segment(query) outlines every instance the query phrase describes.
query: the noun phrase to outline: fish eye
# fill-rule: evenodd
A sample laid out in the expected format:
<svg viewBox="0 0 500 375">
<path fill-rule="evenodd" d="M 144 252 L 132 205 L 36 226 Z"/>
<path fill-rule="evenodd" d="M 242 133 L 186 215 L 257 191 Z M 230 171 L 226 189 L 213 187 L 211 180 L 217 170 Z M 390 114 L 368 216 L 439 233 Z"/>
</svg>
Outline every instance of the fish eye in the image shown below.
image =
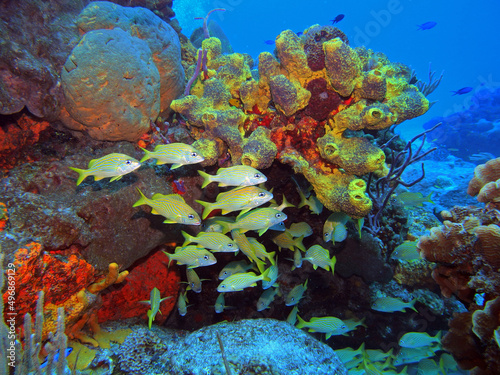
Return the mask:
<svg viewBox="0 0 500 375">
<path fill-rule="evenodd" d="M 204 258 L 205 260 L 209 260 L 209 256 L 207 255 L 205 255 Z"/>
<path fill-rule="evenodd" d="M 257 179 L 262 177 L 262 175 L 258 173 L 254 174 L 254 177 L 257 178 Z"/>
<path fill-rule="evenodd" d="M 234 244 L 230 243 L 226 246 L 231 247 L 233 247 L 233 245 Z"/>
<path fill-rule="evenodd" d="M 193 282 L 190 284 L 193 289 L 195 287 L 195 283 Z"/>
<path fill-rule="evenodd" d="M 280 213 L 278 213 L 274 216 L 277 218 L 281 218 L 282 216 L 282 214 Z"/>
<path fill-rule="evenodd" d="M 225 285 L 220 285 L 220 288 L 223 289 L 225 288 Z"/>
<path fill-rule="evenodd" d="M 195 157 L 199 155 L 195 152 L 192 152 L 191 155 L 193 157 Z"/>
<path fill-rule="evenodd" d="M 125 164 L 129 165 L 133 162 L 131 160 L 127 160 L 126 159 Z"/>
<path fill-rule="evenodd" d="M 257 195 L 260 197 L 264 197 L 265 195 L 265 193 L 263 192 L 261 192 Z"/>
<path fill-rule="evenodd" d="M 194 219 L 194 215 L 193 214 L 189 214 L 188 217 L 190 219 Z"/>
</svg>

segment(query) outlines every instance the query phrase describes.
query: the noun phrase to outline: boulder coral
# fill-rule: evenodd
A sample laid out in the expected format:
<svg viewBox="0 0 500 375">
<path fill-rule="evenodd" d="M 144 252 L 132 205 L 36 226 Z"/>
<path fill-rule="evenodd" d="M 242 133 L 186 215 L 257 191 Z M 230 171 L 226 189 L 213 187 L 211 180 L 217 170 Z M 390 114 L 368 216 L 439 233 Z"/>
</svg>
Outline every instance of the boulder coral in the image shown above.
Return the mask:
<svg viewBox="0 0 500 375">
<path fill-rule="evenodd" d="M 181 50 L 178 36 L 171 26 L 147 9 L 139 7 L 133 8 L 125 7 L 106 1 L 97 1 L 91 3 L 82 11 L 77 20 L 77 26 L 83 36 L 68 57 L 61 73 L 61 77 L 66 103 L 61 113 L 61 119 L 68 128 L 80 132 L 86 132 L 95 139 L 116 141 L 121 140 L 137 141 L 149 128 L 150 122 L 156 120 L 159 114 L 168 114 L 170 102 L 182 93 L 185 76 L 181 61 Z"/>
<path fill-rule="evenodd" d="M 486 203 L 488 207 L 496 208 L 500 208 L 500 158 L 496 158 L 477 166 L 474 171 L 474 178 L 469 183 L 467 193 L 472 196 L 477 196 L 478 201 L 482 203 Z"/>
<path fill-rule="evenodd" d="M 197 142 L 208 145 L 203 139 L 214 140 L 210 154 L 218 153 L 218 157 L 211 157 L 212 165 L 228 151 L 233 164 L 244 164 L 265 168 L 275 160 L 289 164 L 308 179 L 321 203 L 333 211 L 342 211 L 354 218 L 365 217 L 373 205 L 365 193 L 366 185 L 360 176 L 372 172 L 382 175 L 387 171 L 384 152 L 354 132 L 379 130 L 421 115 L 429 109 L 429 102 L 416 86 L 410 85 L 411 71 L 406 65 L 390 62 L 385 55 L 362 48 L 352 48 L 344 34 L 336 27 L 313 25 L 300 36 L 289 30 L 283 31 L 276 39 L 275 55 L 263 51 L 259 56 L 258 69 L 252 72 L 250 62 L 241 54 L 222 55 L 220 41 L 216 38 L 205 39 L 202 44 L 207 56 L 206 74 L 200 74 L 188 95 L 172 102 L 172 108 L 186 119 Z M 257 148 L 256 138 L 261 140 Z"/>
</svg>

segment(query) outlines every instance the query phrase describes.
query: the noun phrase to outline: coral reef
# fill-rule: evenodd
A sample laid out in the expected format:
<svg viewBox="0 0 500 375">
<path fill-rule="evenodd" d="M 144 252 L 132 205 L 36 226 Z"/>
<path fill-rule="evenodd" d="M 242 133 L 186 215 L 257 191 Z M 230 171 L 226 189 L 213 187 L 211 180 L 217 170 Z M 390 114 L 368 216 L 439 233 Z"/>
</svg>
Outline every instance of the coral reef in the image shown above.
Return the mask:
<svg viewBox="0 0 500 375">
<path fill-rule="evenodd" d="M 496 158 L 488 161 L 484 164 L 481 164 L 476 167 L 474 171 L 474 178 L 469 183 L 467 193 L 472 196 L 477 196 L 478 201 L 487 204 L 487 207 L 496 208 L 500 208 L 500 158 Z"/>
<path fill-rule="evenodd" d="M 411 70 L 401 63 L 391 63 L 383 54 L 360 48 L 351 48 L 345 35 L 335 27 L 315 25 L 304 32 L 302 37 L 287 29 L 276 38 L 276 57 L 266 52 L 259 54 L 258 79 L 251 75 L 250 66 L 244 55 L 236 53 L 222 56 L 220 40 L 214 37 L 203 40 L 202 47 L 207 53 L 207 74 L 199 75 L 188 96 L 172 101 L 172 108 L 183 116 L 191 127 L 191 134 L 199 143 L 208 144 L 204 139 L 212 140 L 210 155 L 218 153 L 203 165 L 212 165 L 229 151 L 232 165 L 241 163 L 262 168 L 269 166 L 275 159 L 293 166 L 295 172 L 303 174 L 313 186 L 318 199 L 331 211 L 342 211 L 355 218 L 362 218 L 371 210 L 371 201 L 365 194 L 365 182 L 356 177 L 371 172 L 382 174 L 386 171 L 384 152 L 359 136 L 347 135 L 346 131 L 379 130 L 425 113 L 429 106 L 427 99 L 416 87 L 410 84 Z M 261 136 L 269 129 L 271 142 L 258 142 L 253 139 L 268 139 Z M 257 161 L 257 149 L 261 154 Z"/>
<path fill-rule="evenodd" d="M 146 313 L 149 307 L 136 301 L 149 300 L 150 291 L 154 288 L 158 288 L 162 297 L 169 296 L 173 297 L 163 302 L 160 309 L 163 314 L 157 314 L 155 321 L 156 324 L 162 324 L 167 318 L 170 312 L 174 309 L 179 289 L 179 285 L 180 279 L 176 267 L 167 268 L 164 264 L 168 263 L 168 259 L 162 251 L 157 251 L 148 257 L 138 265 L 134 265 L 126 279 L 126 283 L 117 288 L 102 293 L 102 305 L 97 313 L 97 318 L 100 323 L 112 320 L 119 320 L 134 317 L 140 317 L 147 321 Z"/>
<path fill-rule="evenodd" d="M 181 62 L 181 52 L 179 38 L 172 28 L 149 10 L 144 8 L 128 8 L 104 1 L 90 3 L 81 13 L 77 21 L 77 26 L 84 34 L 81 40 L 68 57 L 61 74 L 66 103 L 61 115 L 64 124 L 72 130 L 85 131 L 94 138 L 102 140 L 138 140 L 160 113 L 167 113 L 171 101 L 181 94 L 184 83 L 184 72 Z"/>
<path fill-rule="evenodd" d="M 485 88 L 476 92 L 467 100 L 468 108 L 458 107 L 453 109 L 453 113 L 445 117 L 440 117 L 434 118 L 423 125 L 427 129 L 433 126 L 437 122 L 443 122 L 443 126 L 433 131 L 430 136 L 434 141 L 443 151 L 465 160 L 477 163 L 482 163 L 498 155 L 498 145 L 500 141 L 500 112 L 498 104 L 500 97 L 500 88 L 490 89 Z"/>
<path fill-rule="evenodd" d="M 462 368 L 470 370 L 473 375 L 487 375 L 497 373 L 500 350 L 493 338 L 493 332 L 500 323 L 499 317 L 500 285 L 500 217 L 495 201 L 498 195 L 484 193 L 498 178 L 498 159 L 494 159 L 483 165 L 476 166 L 474 177 L 469 183 L 468 194 L 479 196 L 486 205 L 485 209 L 472 206 L 462 207 L 457 206 L 448 211 L 440 212 L 444 221 L 442 226 L 432 228 L 429 235 L 420 237 L 417 248 L 425 259 L 437 263 L 432 275 L 439 285 L 444 296 L 449 297 L 454 294 L 469 304 L 468 312 L 456 315 L 450 322 L 450 330 L 442 341 L 444 348 L 451 352 Z"/>
<path fill-rule="evenodd" d="M 0 168 L 5 169 L 12 168 L 19 160 L 24 158 L 23 150 L 24 150 L 37 143 L 40 137 L 40 133 L 47 129 L 50 125 L 49 121 L 38 120 L 33 117 L 23 113 L 23 114 L 15 116 L 11 116 L 4 126 L 0 127 Z"/>
</svg>

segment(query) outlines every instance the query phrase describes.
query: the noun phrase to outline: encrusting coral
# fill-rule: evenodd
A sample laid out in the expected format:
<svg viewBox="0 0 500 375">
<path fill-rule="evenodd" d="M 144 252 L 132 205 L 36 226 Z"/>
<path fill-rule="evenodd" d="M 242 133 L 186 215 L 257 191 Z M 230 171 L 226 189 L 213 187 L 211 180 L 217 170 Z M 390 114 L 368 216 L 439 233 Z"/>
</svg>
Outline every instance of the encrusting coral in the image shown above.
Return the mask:
<svg viewBox="0 0 500 375">
<path fill-rule="evenodd" d="M 444 221 L 442 226 L 432 228 L 429 235 L 420 237 L 417 248 L 424 259 L 437 263 L 432 275 L 439 285 L 444 296 L 449 297 L 453 294 L 468 303 L 468 312 L 458 314 L 449 322 L 450 330 L 442 341 L 443 347 L 450 352 L 463 369 L 471 370 L 471 374 L 480 375 L 496 374 L 499 365 L 500 349 L 493 336 L 493 332 L 500 324 L 499 312 L 500 306 L 500 215 L 496 205 L 497 194 L 481 194 L 486 187 L 498 180 L 500 159 L 497 158 L 475 168 L 474 178 L 469 182 L 468 193 L 479 197 L 486 204 L 485 208 L 472 207 L 455 207 L 448 211 L 441 212 Z"/>
<path fill-rule="evenodd" d="M 283 31 L 276 39 L 275 56 L 265 51 L 259 55 L 258 71 L 252 71 L 252 63 L 245 55 L 236 53 L 223 56 L 220 41 L 216 38 L 206 38 L 201 46 L 206 53 L 206 68 L 204 74 L 199 74 L 188 95 L 172 102 L 172 108 L 183 116 L 191 128 L 191 134 L 211 157 L 206 159 L 203 165 L 212 165 L 229 153 L 233 164 L 243 164 L 265 169 L 275 160 L 290 164 L 296 172 L 302 173 L 312 185 L 319 200 L 331 211 L 342 211 L 354 218 L 364 217 L 372 209 L 371 200 L 365 195 L 366 185 L 358 176 L 372 172 L 382 175 L 387 171 L 384 153 L 365 139 L 355 135 L 351 131 L 383 129 L 421 115 L 429 109 L 429 102 L 416 86 L 410 84 L 411 70 L 403 64 L 390 62 L 385 55 L 362 48 L 350 48 L 347 37 L 336 27 L 313 25 L 300 36 L 289 30 Z"/>
</svg>

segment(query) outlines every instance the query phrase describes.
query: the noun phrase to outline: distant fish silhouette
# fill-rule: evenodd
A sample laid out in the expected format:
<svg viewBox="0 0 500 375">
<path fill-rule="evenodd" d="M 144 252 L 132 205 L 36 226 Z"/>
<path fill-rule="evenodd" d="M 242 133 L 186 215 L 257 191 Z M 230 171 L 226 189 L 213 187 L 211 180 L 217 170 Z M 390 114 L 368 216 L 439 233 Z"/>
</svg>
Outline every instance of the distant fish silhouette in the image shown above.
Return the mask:
<svg viewBox="0 0 500 375">
<path fill-rule="evenodd" d="M 302 36 L 303 34 L 304 33 L 300 31 L 295 34 L 298 36 Z"/>
<path fill-rule="evenodd" d="M 431 29 L 437 25 L 437 22 L 431 21 L 424 23 L 420 25 L 417 25 L 419 31 L 420 30 L 427 30 Z"/>
<path fill-rule="evenodd" d="M 268 40 L 264 41 L 265 44 L 270 45 L 274 45 L 275 43 L 275 41 L 273 40 Z"/>
<path fill-rule="evenodd" d="M 333 25 L 339 22 L 343 19 L 344 19 L 345 15 L 344 14 L 341 14 L 337 15 L 334 19 L 330 20 L 332 22 L 332 26 Z"/>
<path fill-rule="evenodd" d="M 464 87 L 456 91 L 452 91 L 454 94 L 451 96 L 458 95 L 463 95 L 468 93 L 472 91 L 474 89 L 471 87 Z"/>
</svg>

